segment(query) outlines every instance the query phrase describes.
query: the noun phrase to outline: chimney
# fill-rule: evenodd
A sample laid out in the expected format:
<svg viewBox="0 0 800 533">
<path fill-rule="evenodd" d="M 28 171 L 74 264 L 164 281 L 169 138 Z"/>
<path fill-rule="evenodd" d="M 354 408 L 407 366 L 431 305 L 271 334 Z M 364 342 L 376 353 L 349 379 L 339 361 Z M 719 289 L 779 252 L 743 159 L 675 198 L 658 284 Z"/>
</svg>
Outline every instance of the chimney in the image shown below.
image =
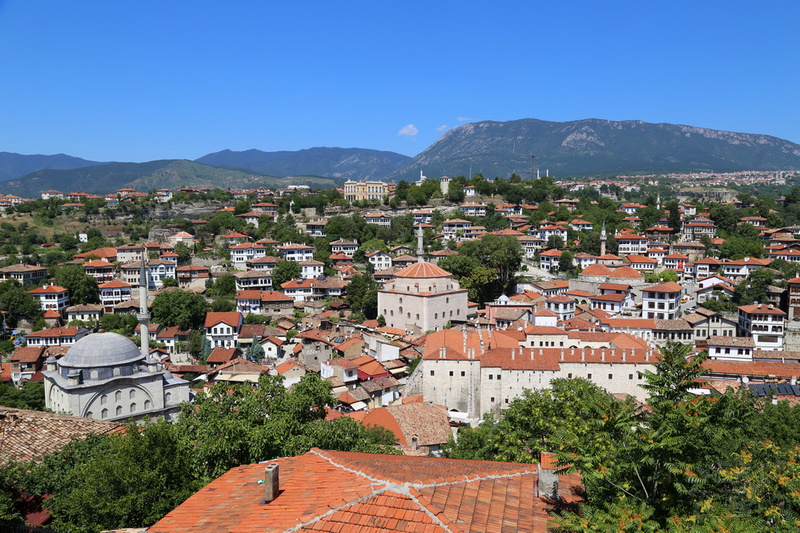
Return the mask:
<svg viewBox="0 0 800 533">
<path fill-rule="evenodd" d="M 532 362 L 534 359 L 534 349 L 535 348 L 531 347 L 530 352 L 530 358 Z"/>
<path fill-rule="evenodd" d="M 419 446 L 419 438 L 417 434 L 413 434 L 411 438 L 411 447 L 413 451 L 417 451 Z"/>
<path fill-rule="evenodd" d="M 550 499 L 559 499 L 559 482 L 557 473 L 556 459 L 555 454 L 548 452 L 542 452 L 540 456 L 540 461 L 538 467 L 538 492 L 540 496 Z"/>
<path fill-rule="evenodd" d="M 276 499 L 280 491 L 279 488 L 279 467 L 278 463 L 270 463 L 265 469 L 265 476 L 263 481 L 265 488 L 265 498 L 264 503 L 269 503 Z"/>
<path fill-rule="evenodd" d="M 514 360 L 515 360 L 515 355 L 516 351 L 515 348 L 512 348 L 511 351 L 511 359 Z"/>
</svg>

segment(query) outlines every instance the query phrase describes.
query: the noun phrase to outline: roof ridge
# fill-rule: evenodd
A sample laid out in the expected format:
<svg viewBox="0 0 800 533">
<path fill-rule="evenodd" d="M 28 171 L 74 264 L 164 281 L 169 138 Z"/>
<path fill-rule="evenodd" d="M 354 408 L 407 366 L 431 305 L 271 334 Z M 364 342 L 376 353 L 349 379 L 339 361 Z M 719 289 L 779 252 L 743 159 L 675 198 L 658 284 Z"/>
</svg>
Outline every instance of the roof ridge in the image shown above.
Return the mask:
<svg viewBox="0 0 800 533">
<path fill-rule="evenodd" d="M 419 505 L 424 512 L 447 531 L 459 532 L 464 531 L 444 514 L 444 510 L 438 508 L 418 491 L 418 487 L 439 486 L 447 483 L 424 484 L 411 482 L 402 482 L 398 480 L 389 478 L 385 479 L 376 478 L 356 469 L 345 466 L 337 462 L 317 448 L 313 448 L 309 451 L 326 460 L 334 466 L 348 472 L 364 477 L 374 483 L 380 483 L 384 486 L 375 490 L 370 494 L 332 509 L 304 524 L 299 525 L 286 531 L 296 531 L 304 526 L 318 521 L 344 508 L 367 499 L 384 492 L 392 492 L 407 497 Z M 458 482 L 473 481 L 482 477 L 470 478 L 466 476 L 459 476 Z"/>
</svg>

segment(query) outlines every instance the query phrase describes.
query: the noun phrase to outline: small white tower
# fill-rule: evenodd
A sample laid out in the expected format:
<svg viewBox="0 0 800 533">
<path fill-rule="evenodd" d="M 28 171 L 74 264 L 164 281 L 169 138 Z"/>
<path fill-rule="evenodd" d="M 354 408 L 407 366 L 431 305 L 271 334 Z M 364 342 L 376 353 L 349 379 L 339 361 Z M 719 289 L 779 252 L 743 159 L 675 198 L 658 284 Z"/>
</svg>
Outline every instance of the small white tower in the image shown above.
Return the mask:
<svg viewBox="0 0 800 533">
<path fill-rule="evenodd" d="M 606 254 L 606 242 L 607 238 L 606 227 L 605 221 L 603 221 L 600 234 L 600 255 L 602 256 Z"/>
<path fill-rule="evenodd" d="M 417 257 L 419 263 L 423 261 L 424 252 L 423 237 L 423 232 L 422 225 L 421 222 L 418 226 L 417 239 Z"/>
<path fill-rule="evenodd" d="M 148 278 L 145 263 L 145 255 L 143 252 L 141 260 L 139 293 L 140 309 L 137 318 L 140 324 L 141 346 L 141 353 L 145 358 L 149 358 L 149 326 L 150 314 L 148 308 Z"/>
</svg>

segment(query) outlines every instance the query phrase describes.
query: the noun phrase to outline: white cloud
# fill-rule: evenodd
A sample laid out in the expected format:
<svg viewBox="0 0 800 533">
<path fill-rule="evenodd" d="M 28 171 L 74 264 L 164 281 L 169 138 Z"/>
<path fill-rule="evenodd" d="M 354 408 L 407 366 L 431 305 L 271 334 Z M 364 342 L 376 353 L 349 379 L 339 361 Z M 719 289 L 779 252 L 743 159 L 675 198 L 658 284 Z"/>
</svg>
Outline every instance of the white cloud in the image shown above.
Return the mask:
<svg viewBox="0 0 800 533">
<path fill-rule="evenodd" d="M 440 131 L 445 131 L 449 128 L 448 127 L 447 125 L 443 125 L 435 129 L 437 130 L 436 131 L 442 132 Z"/>
<path fill-rule="evenodd" d="M 418 129 L 412 124 L 408 124 L 402 128 L 398 131 L 397 135 L 403 136 L 414 137 L 418 134 Z"/>
<path fill-rule="evenodd" d="M 458 119 L 457 120 L 461 122 L 469 122 L 475 120 L 472 118 L 460 116 L 456 118 Z"/>
</svg>

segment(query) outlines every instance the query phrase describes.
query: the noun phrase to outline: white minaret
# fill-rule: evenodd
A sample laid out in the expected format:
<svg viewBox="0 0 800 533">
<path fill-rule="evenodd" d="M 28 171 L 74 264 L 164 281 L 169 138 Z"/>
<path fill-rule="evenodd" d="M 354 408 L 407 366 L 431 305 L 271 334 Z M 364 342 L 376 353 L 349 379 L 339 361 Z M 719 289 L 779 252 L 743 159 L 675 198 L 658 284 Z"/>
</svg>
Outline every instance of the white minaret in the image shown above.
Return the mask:
<svg viewBox="0 0 800 533">
<path fill-rule="evenodd" d="M 148 295 L 148 278 L 145 263 L 145 252 L 143 252 L 141 260 L 139 294 L 140 306 L 140 310 L 137 317 L 140 324 L 141 346 L 141 353 L 148 361 L 150 356 L 149 349 L 149 324 L 150 314 L 148 310 L 148 305 L 147 301 Z"/>
<path fill-rule="evenodd" d="M 417 254 L 418 262 L 422 262 L 424 253 L 423 242 L 423 233 L 422 224 L 420 223 L 418 227 L 417 238 Z"/>
<path fill-rule="evenodd" d="M 601 230 L 600 235 L 600 255 L 602 256 L 606 254 L 606 242 L 607 238 L 606 227 L 605 221 L 603 221 Z"/>
</svg>

